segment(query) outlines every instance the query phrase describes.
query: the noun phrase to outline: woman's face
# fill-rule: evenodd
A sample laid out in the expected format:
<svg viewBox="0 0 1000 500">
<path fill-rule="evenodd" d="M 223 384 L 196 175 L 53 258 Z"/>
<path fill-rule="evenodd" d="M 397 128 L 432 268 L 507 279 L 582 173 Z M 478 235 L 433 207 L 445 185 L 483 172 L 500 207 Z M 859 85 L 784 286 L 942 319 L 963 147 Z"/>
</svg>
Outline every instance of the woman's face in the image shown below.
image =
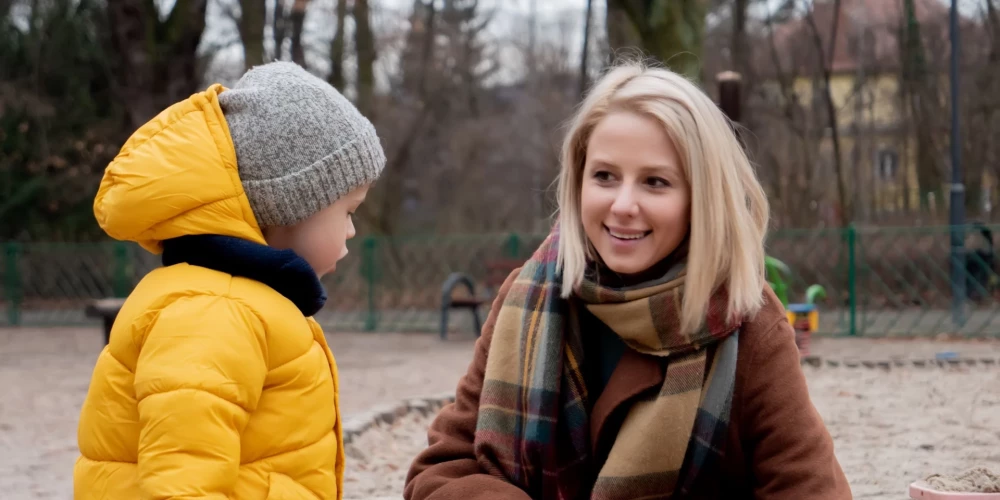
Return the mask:
<svg viewBox="0 0 1000 500">
<path fill-rule="evenodd" d="M 690 190 L 677 150 L 662 126 L 652 118 L 630 112 L 617 112 L 607 116 L 596 125 L 588 143 L 582 181 L 581 202 L 581 217 L 585 233 L 607 267 L 620 274 L 634 274 L 644 271 L 665 258 L 683 241 L 690 228 Z"/>
</svg>

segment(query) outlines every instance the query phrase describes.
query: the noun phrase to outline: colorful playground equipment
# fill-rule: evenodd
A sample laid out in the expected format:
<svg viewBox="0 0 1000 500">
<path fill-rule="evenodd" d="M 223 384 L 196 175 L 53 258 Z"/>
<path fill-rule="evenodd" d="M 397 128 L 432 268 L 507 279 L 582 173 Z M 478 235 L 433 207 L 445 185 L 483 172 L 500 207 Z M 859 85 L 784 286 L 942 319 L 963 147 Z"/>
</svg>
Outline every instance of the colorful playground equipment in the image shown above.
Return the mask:
<svg viewBox="0 0 1000 500">
<path fill-rule="evenodd" d="M 802 356 L 809 356 L 811 334 L 818 329 L 819 319 L 819 312 L 816 302 L 827 297 L 825 290 L 821 285 L 813 284 L 807 288 L 804 303 L 788 303 L 788 285 L 784 277 L 792 274 L 790 269 L 785 263 L 771 256 L 765 256 L 766 279 L 785 308 L 788 320 L 795 330 L 796 343 Z"/>
</svg>

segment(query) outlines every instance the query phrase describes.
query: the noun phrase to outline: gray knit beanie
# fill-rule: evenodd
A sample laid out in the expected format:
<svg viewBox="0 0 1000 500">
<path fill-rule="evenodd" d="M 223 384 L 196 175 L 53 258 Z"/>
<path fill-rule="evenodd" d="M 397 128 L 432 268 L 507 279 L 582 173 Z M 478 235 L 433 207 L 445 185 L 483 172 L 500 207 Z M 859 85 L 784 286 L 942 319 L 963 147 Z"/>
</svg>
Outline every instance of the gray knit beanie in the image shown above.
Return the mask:
<svg viewBox="0 0 1000 500">
<path fill-rule="evenodd" d="M 377 180 L 386 160 L 374 127 L 352 104 L 333 87 L 296 64 L 287 62 L 274 62 L 250 69 L 233 88 L 220 93 L 219 100 L 235 146 L 239 175 L 257 221 L 261 227 L 292 225 L 322 210 L 353 189 Z"/>
</svg>

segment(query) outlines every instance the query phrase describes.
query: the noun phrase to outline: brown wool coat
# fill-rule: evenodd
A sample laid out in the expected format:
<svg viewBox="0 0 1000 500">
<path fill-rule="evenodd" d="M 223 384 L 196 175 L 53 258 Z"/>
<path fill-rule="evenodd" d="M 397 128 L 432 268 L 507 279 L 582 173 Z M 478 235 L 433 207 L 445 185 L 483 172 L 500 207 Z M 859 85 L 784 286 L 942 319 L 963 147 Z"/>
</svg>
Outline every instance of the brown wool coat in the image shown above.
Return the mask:
<svg viewBox="0 0 1000 500">
<path fill-rule="evenodd" d="M 721 467 L 724 473 L 721 499 L 799 500 L 849 500 L 853 495 L 834 453 L 832 438 L 810 400 L 792 330 L 776 297 L 767 289 L 767 304 L 756 317 L 741 327 L 733 404 L 726 456 Z M 408 473 L 404 495 L 405 500 L 529 500 L 527 494 L 502 479 L 485 474 L 475 459 L 473 443 L 477 419 L 479 397 L 497 313 L 516 274 L 516 270 L 501 288 L 476 346 L 473 360 L 458 386 L 455 403 L 443 408 L 429 430 L 429 447 L 416 457 Z M 664 366 L 659 359 L 627 349 L 594 406 L 590 420 L 592 443 L 607 442 L 604 427 L 615 410 L 628 405 L 643 392 L 660 387 L 664 376 Z M 688 498 L 710 498 L 695 491 Z"/>
</svg>

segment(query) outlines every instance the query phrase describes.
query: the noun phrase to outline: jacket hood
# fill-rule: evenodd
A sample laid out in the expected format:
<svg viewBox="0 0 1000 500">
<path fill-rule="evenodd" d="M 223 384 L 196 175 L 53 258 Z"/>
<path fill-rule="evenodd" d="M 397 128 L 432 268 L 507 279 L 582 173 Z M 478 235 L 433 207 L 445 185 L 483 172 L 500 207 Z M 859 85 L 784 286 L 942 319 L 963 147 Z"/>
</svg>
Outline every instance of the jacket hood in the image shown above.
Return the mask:
<svg viewBox="0 0 1000 500">
<path fill-rule="evenodd" d="M 159 255 L 165 240 L 187 235 L 214 234 L 236 237 L 262 244 L 267 244 L 252 211 L 238 174 L 235 150 L 228 126 L 218 101 L 218 95 L 226 89 L 216 83 L 207 89 L 171 106 L 134 132 L 105 171 L 94 204 L 94 213 L 101 228 L 112 238 L 136 242 L 149 251 Z"/>
</svg>

